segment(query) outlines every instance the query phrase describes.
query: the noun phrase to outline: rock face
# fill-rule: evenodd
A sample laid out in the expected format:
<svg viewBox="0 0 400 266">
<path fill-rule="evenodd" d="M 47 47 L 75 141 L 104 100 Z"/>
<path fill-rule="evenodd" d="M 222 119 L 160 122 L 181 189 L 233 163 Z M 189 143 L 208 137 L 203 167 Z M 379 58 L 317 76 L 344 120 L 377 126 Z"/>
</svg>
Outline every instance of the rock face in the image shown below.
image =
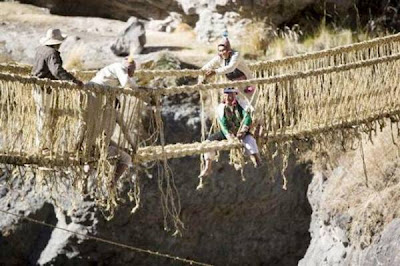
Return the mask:
<svg viewBox="0 0 400 266">
<path fill-rule="evenodd" d="M 320 0 L 296 0 L 292 1 L 268 0 L 255 1 L 241 0 L 203 0 L 199 1 L 189 0 L 162 0 L 158 1 L 142 0 L 116 1 L 74 0 L 22 0 L 21 3 L 27 3 L 49 8 L 52 13 L 64 15 L 95 16 L 125 20 L 132 16 L 144 19 L 163 19 L 169 16 L 169 12 L 177 12 L 185 15 L 186 20 L 185 22 L 194 26 L 199 14 L 205 9 L 222 14 L 226 12 L 236 12 L 245 18 L 252 18 L 256 17 L 261 18 L 267 17 L 273 24 L 278 25 L 287 22 L 307 8 L 321 6 Z M 327 9 L 333 14 L 338 13 L 345 14 L 354 4 L 358 5 L 360 1 L 352 2 L 340 0 L 327 0 Z M 323 15 L 323 10 L 316 8 L 316 12 Z"/>
<path fill-rule="evenodd" d="M 144 26 L 136 17 L 132 17 L 127 21 L 126 26 L 117 38 L 117 40 L 112 44 L 111 49 L 115 55 L 120 56 L 126 56 L 130 54 L 130 53 L 135 54 L 139 54 L 142 52 L 143 48 L 146 43 L 146 36 Z"/>
<path fill-rule="evenodd" d="M 18 178 L 10 182 L 11 172 L 12 168 L 5 169 L 2 165 L 0 176 L 0 188 L 2 188 L 0 196 L 0 209 L 18 215 L 31 218 L 51 225 L 56 226 L 77 232 L 83 234 L 93 232 L 96 226 L 97 220 L 93 212 L 94 203 L 90 201 L 86 201 L 79 195 L 68 189 L 68 185 L 59 187 L 59 193 L 51 194 L 52 188 L 44 184 L 39 185 L 37 176 L 28 171 Z M 71 240 L 82 242 L 82 236 L 74 236 L 68 232 L 58 230 L 38 224 L 26 221 L 18 217 L 1 212 L 0 215 L 0 265 L 34 265 L 38 264 L 43 265 L 51 261 L 60 255 L 67 256 L 75 256 L 78 254 L 76 248 L 68 249 L 67 246 Z"/>
<path fill-rule="evenodd" d="M 343 153 L 338 160 L 338 166 L 330 170 L 316 170 L 308 191 L 308 197 L 313 210 L 310 227 L 311 241 L 305 257 L 299 262 L 299 266 L 328 265 L 399 265 L 400 258 L 399 253 L 399 227 L 400 221 L 398 217 L 399 209 L 397 200 L 400 183 L 400 175 L 399 160 L 397 156 L 397 148 L 392 143 L 390 130 L 386 130 L 373 138 L 374 146 L 370 143 L 364 144 L 365 162 L 367 177 L 363 171 L 363 162 L 360 157 L 360 150 Z"/>
<path fill-rule="evenodd" d="M 172 32 L 177 29 L 177 28 L 182 22 L 182 15 L 178 13 L 174 12 L 171 12 L 169 16 L 163 20 L 150 20 L 147 25 L 147 27 L 151 30 L 163 32 Z"/>
<path fill-rule="evenodd" d="M 91 16 L 117 19 L 125 21 L 132 16 L 144 19 L 152 18 L 157 19 L 162 19 L 168 16 L 170 11 L 174 11 L 181 10 L 177 2 L 173 0 L 164 0 L 156 1 L 144 0 L 116 1 L 79 0 L 26 0 L 21 3 L 32 4 L 43 7 L 49 8 L 52 13 L 61 15 L 84 16 Z"/>
<path fill-rule="evenodd" d="M 252 21 L 249 19 L 242 19 L 238 13 L 234 12 L 227 12 L 222 15 L 222 14 L 205 9 L 199 15 L 199 19 L 196 25 L 195 30 L 198 40 L 203 42 L 207 42 L 214 41 L 221 38 L 225 32 L 229 32 L 229 38 L 232 40 L 237 40 L 237 37 L 241 35 L 246 25 Z"/>
<path fill-rule="evenodd" d="M 238 28 L 243 30 L 243 26 L 250 21 L 264 21 L 274 28 L 287 26 L 300 25 L 300 29 L 306 32 L 313 32 L 317 29 L 323 18 L 336 26 L 349 26 L 353 29 L 357 30 L 361 27 L 367 26 L 368 30 L 375 32 L 377 27 L 384 32 L 385 27 L 395 31 L 400 28 L 398 20 L 398 4 L 385 1 L 360 1 L 328 0 L 323 3 L 319 0 L 295 0 L 291 1 L 271 0 L 203 0 L 199 1 L 189 0 L 162 0 L 158 1 L 144 0 L 112 1 L 76 0 L 22 0 L 21 2 L 49 8 L 52 13 L 73 16 L 93 16 L 117 19 L 125 21 L 131 16 L 150 21 L 150 28 L 162 31 L 173 30 L 176 26 L 168 27 L 173 22 L 169 21 L 179 13 L 182 17 L 180 21 L 196 29 L 198 40 L 205 42 L 214 41 L 223 31 L 228 30 L 231 36 L 242 33 Z"/>
</svg>

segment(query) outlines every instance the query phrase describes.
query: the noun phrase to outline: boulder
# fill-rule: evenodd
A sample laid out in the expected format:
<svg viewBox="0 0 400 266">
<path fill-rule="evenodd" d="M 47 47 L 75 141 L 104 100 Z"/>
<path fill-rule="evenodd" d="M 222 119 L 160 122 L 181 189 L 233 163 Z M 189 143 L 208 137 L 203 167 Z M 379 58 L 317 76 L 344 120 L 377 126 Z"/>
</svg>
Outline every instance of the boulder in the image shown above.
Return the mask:
<svg viewBox="0 0 400 266">
<path fill-rule="evenodd" d="M 116 41 L 112 44 L 111 49 L 114 54 L 118 56 L 126 56 L 131 53 L 135 54 L 139 54 L 141 53 L 146 42 L 146 38 L 144 24 L 135 17 L 132 17 L 127 21 L 126 26 L 123 30 L 119 35 Z"/>
<path fill-rule="evenodd" d="M 223 15 L 219 13 L 213 12 L 205 8 L 199 15 L 199 19 L 196 24 L 195 31 L 197 35 L 197 39 L 202 42 L 210 42 L 214 41 L 218 39 L 222 36 L 224 32 L 228 32 L 229 38 L 235 42 L 237 36 L 241 36 L 244 30 L 246 25 L 252 21 L 249 19 L 243 19 L 238 13 L 234 12 L 227 12 Z"/>
<path fill-rule="evenodd" d="M 153 31 L 166 32 L 173 32 L 178 26 L 178 25 L 182 24 L 183 19 L 181 14 L 175 12 L 171 12 L 169 16 L 163 20 L 151 20 L 145 25 L 147 30 L 148 29 Z"/>
</svg>

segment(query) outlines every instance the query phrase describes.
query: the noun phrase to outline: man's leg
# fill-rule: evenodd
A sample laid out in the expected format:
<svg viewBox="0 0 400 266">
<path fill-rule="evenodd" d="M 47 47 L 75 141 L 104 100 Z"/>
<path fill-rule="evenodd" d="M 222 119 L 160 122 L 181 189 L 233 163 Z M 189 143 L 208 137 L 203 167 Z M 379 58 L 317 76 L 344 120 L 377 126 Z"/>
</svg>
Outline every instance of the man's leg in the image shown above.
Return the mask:
<svg viewBox="0 0 400 266">
<path fill-rule="evenodd" d="M 108 156 L 119 156 L 117 163 L 115 175 L 115 180 L 118 180 L 125 172 L 128 168 L 132 168 L 133 166 L 132 159 L 130 155 L 124 151 L 120 149 L 113 143 L 111 143 L 108 149 Z"/>
<path fill-rule="evenodd" d="M 255 167 L 259 167 L 261 164 L 261 159 L 257 145 L 256 141 L 252 135 L 251 134 L 247 134 L 242 140 L 242 142 L 245 148 L 246 152 L 249 156 Z"/>
<path fill-rule="evenodd" d="M 198 190 L 204 187 L 204 179 L 212 173 L 212 161 L 214 160 L 215 156 L 216 155 L 214 151 L 212 152 L 208 152 L 204 154 L 205 164 L 204 169 L 203 169 L 198 177 L 199 177 L 199 184 L 196 189 Z M 210 141 L 221 140 L 225 139 L 225 136 L 221 133 L 223 132 L 219 132 L 214 134 L 213 134 L 207 139 Z"/>
</svg>

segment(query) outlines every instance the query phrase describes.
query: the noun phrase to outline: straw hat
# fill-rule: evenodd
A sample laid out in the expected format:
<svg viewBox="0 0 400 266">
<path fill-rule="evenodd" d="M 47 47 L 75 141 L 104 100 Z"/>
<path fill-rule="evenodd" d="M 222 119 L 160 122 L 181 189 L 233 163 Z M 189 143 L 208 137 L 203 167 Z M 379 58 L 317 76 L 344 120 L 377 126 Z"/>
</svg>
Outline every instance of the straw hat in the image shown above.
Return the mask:
<svg viewBox="0 0 400 266">
<path fill-rule="evenodd" d="M 61 29 L 52 29 L 52 28 L 48 30 L 46 34 L 46 37 L 40 39 L 40 43 L 43 45 L 55 45 L 60 44 L 65 40 L 67 36 L 62 34 L 60 30 Z"/>
</svg>

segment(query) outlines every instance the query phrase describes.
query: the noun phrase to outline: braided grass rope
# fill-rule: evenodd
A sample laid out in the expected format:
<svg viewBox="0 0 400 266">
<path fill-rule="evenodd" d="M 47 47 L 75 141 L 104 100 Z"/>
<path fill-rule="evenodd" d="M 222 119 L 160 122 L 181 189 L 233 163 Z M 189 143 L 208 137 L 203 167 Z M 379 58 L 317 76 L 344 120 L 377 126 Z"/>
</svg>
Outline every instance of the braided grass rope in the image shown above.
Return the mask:
<svg viewBox="0 0 400 266">
<path fill-rule="evenodd" d="M 241 147 L 242 144 L 237 140 L 232 141 L 225 140 L 221 141 L 214 141 L 198 142 L 187 144 L 178 143 L 164 146 L 164 154 L 161 146 L 157 146 L 147 147 L 139 149 L 135 158 L 140 163 L 156 160 L 161 160 L 165 156 L 169 159 L 178 158 L 197 155 L 212 151 L 220 151 L 229 150 Z M 288 130 L 267 134 L 263 136 L 268 142 L 283 143 L 291 139 L 308 141 L 316 136 L 334 131 L 349 130 L 354 131 L 364 125 L 368 125 L 372 122 L 377 121 L 384 121 L 389 118 L 392 121 L 399 121 L 400 111 L 400 106 L 399 109 L 390 111 L 383 113 L 374 114 L 368 117 L 361 119 L 357 119 L 343 123 L 338 123 L 327 126 L 322 126 L 301 131 Z M 370 131 L 375 131 L 372 127 Z"/>
</svg>

